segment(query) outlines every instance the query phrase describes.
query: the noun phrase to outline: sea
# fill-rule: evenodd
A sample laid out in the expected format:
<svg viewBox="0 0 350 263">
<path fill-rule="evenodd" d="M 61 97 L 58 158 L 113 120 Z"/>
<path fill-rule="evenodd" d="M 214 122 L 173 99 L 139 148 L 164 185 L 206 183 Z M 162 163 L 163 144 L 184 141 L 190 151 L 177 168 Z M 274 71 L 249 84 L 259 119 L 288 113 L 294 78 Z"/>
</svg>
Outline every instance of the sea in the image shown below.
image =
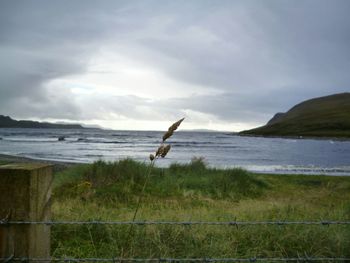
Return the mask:
<svg viewBox="0 0 350 263">
<path fill-rule="evenodd" d="M 263 173 L 341 175 L 350 176 L 350 141 L 309 139 L 264 138 L 260 137 L 245 137 L 223 132 L 206 132 L 177 131 L 168 141 L 172 148 L 165 158 L 157 160 L 156 165 L 160 167 L 166 167 L 173 163 L 189 163 L 194 158 L 203 158 L 209 167 L 222 168 L 229 168 L 240 167 L 255 172 Z M 0 128 L 0 154 L 4 154 L 46 160 L 80 163 L 91 163 L 98 160 L 114 161 L 122 159 L 129 158 L 144 162 L 149 162 L 149 155 L 155 152 L 160 144 L 164 131 L 124 131 L 93 129 L 26 129 Z"/>
</svg>

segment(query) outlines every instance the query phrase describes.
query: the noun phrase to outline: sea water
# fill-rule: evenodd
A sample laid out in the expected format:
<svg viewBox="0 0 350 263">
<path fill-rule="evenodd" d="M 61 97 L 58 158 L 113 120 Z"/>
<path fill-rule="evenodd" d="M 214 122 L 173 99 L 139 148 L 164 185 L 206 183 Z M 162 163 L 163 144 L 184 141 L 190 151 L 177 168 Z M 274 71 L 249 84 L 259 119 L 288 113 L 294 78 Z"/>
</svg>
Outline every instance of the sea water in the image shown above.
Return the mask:
<svg viewBox="0 0 350 263">
<path fill-rule="evenodd" d="M 222 132 L 193 132 L 177 131 L 169 141 L 172 147 L 167 157 L 156 162 L 158 166 L 165 167 L 175 162 L 180 163 L 189 163 L 193 157 L 203 157 L 208 166 L 221 168 L 241 167 L 255 172 L 272 173 L 283 173 L 343 175 L 350 175 L 350 141 L 303 139 L 293 139 L 250 137 L 243 137 Z M 90 163 L 97 160 L 103 160 L 112 161 L 127 158 L 148 162 L 149 154 L 155 152 L 159 145 L 164 132 L 158 131 L 119 131 L 94 129 L 17 129 L 1 128 L 0 133 L 0 153 L 32 158 L 58 161 Z M 58 137 L 65 137 L 61 142 Z"/>
</svg>

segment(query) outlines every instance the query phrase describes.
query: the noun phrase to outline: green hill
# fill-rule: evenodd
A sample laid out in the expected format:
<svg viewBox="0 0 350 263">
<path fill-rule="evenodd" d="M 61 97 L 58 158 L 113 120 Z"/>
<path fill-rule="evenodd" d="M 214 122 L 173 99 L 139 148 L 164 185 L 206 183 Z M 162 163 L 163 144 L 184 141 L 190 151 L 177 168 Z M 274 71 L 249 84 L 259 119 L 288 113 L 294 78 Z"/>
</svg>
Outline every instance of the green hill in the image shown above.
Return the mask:
<svg viewBox="0 0 350 263">
<path fill-rule="evenodd" d="M 51 123 L 32 121 L 26 120 L 22 120 L 18 121 L 13 119 L 8 116 L 0 115 L 0 128 L 43 128 L 64 129 L 80 129 L 85 128 L 78 124 L 61 124 Z"/>
<path fill-rule="evenodd" d="M 253 129 L 240 132 L 239 135 L 275 136 L 289 136 L 324 137 L 333 137 L 350 138 L 350 93 L 342 93 L 333 95 L 311 99 L 298 104 L 285 113 L 278 113 L 264 126 Z"/>
</svg>

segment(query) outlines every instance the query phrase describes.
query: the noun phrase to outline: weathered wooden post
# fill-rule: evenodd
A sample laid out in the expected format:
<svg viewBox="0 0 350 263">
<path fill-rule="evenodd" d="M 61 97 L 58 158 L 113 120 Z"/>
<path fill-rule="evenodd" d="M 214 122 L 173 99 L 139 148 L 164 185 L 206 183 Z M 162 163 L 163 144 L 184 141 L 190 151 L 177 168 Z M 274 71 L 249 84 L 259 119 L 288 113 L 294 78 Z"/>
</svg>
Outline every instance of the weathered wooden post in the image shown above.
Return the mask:
<svg viewBox="0 0 350 263">
<path fill-rule="evenodd" d="M 16 164 L 0 165 L 0 220 L 19 221 L 51 221 L 50 203 L 52 179 L 52 167 L 46 164 L 30 163 L 24 164 Z M 50 258 L 50 226 L 41 224 L 11 224 L 9 225 L 0 225 L 0 258 L 8 258 L 12 256 L 16 258 Z"/>
</svg>

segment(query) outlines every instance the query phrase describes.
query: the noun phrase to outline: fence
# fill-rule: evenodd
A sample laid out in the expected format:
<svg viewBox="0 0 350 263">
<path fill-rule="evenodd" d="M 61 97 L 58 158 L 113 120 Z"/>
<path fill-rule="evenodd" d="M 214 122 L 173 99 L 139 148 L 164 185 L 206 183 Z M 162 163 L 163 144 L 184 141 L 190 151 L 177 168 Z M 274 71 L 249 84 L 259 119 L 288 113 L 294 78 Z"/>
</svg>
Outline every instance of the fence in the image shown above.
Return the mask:
<svg viewBox="0 0 350 263">
<path fill-rule="evenodd" d="M 350 225 L 350 221 L 331 221 L 327 220 L 319 221 L 238 221 L 216 222 L 194 221 L 184 222 L 160 221 L 51 221 L 50 208 L 52 180 L 52 170 L 50 166 L 38 164 L 13 164 L 0 166 L 0 261 L 5 262 L 15 261 L 26 262 L 138 262 L 350 262 L 350 258 L 336 257 L 331 258 L 327 257 L 311 257 L 307 256 L 292 258 L 261 258 L 257 257 L 243 258 L 118 258 L 56 258 L 50 257 L 50 225 L 134 225 L 138 226 L 153 225 L 162 225 L 185 226 L 197 225 L 230 226 L 273 225 L 317 225 L 321 226 L 340 225 Z"/>
</svg>

